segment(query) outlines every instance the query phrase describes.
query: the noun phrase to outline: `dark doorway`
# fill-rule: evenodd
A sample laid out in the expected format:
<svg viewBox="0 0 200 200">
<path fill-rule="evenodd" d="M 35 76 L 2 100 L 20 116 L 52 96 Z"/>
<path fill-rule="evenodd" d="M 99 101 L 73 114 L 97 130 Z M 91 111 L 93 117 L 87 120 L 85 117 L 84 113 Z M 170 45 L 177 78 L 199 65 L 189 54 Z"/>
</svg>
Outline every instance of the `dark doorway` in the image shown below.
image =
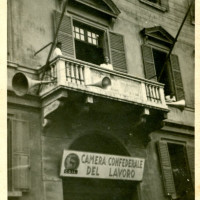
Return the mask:
<svg viewBox="0 0 200 200">
<path fill-rule="evenodd" d="M 115 180 L 99 179 L 77 178 L 63 178 L 63 188 L 64 200 L 122 200 L 138 200 L 137 195 L 136 182 L 131 181 Z M 117 155 L 128 156 L 128 152 L 126 150 L 121 144 L 116 141 L 114 142 L 112 138 L 102 136 L 101 134 L 89 134 L 78 139 L 71 145 L 70 149 L 73 150 L 92 152 L 107 154 L 112 154 Z"/>
<path fill-rule="evenodd" d="M 165 63 L 166 57 L 167 54 L 164 52 L 154 49 L 153 50 L 153 54 L 155 65 L 157 77 L 159 77 L 162 69 Z M 172 84 L 171 81 L 170 74 L 171 76 L 170 69 L 169 71 L 170 67 L 168 66 L 166 67 L 165 67 L 161 77 L 160 78 L 159 82 L 163 83 L 164 85 L 165 83 L 164 89 L 165 95 L 172 95 L 173 91 L 171 84 Z M 168 64 L 169 66 L 169 63 Z"/>
</svg>

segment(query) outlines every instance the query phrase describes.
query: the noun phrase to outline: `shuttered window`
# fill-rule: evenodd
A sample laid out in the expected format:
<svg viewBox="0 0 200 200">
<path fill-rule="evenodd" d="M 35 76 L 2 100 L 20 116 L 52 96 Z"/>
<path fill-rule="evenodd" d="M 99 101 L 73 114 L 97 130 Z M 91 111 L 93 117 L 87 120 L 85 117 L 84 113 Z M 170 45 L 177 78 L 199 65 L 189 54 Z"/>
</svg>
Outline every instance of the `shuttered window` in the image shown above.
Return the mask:
<svg viewBox="0 0 200 200">
<path fill-rule="evenodd" d="M 62 50 L 63 54 L 67 56 L 76 57 L 77 59 L 99 65 L 104 63 L 104 57 L 109 55 L 108 50 L 108 44 L 104 41 L 108 41 L 107 35 L 105 30 L 101 30 L 83 23 L 73 20 L 68 16 L 65 15 L 62 21 L 59 32 L 58 31 L 58 36 L 57 40 L 62 43 Z M 109 32 L 109 38 L 110 56 L 111 56 L 110 60 L 112 65 L 113 65 L 113 69 L 122 72 L 127 73 L 126 58 L 125 54 L 124 41 L 124 37 L 121 35 L 113 32 Z M 54 19 L 55 23 L 55 27 L 57 27 L 62 13 L 55 12 Z"/>
<path fill-rule="evenodd" d="M 186 149 L 187 147 L 187 154 L 189 166 L 192 180 L 193 186 L 194 186 L 195 180 L 194 177 L 195 179 L 194 172 L 194 165 L 195 167 L 194 158 L 195 156 L 194 151 L 194 147 L 192 146 L 187 145 Z"/>
<path fill-rule="evenodd" d="M 174 195 L 176 192 L 175 188 L 173 175 L 172 173 L 172 169 L 171 165 L 170 158 L 168 150 L 167 142 L 161 141 L 158 144 L 158 150 L 160 158 L 161 168 L 163 176 L 163 179 L 165 190 L 166 195 Z"/>
<path fill-rule="evenodd" d="M 170 62 L 171 62 L 171 66 L 173 77 L 174 85 L 177 99 L 180 100 L 185 98 L 184 93 L 183 84 L 181 74 L 178 58 L 178 56 L 176 55 L 171 55 Z"/>
<path fill-rule="evenodd" d="M 142 45 L 142 47 L 143 60 L 145 75 L 147 79 L 153 80 L 157 80 L 157 76 L 155 66 L 153 54 L 152 49 L 151 47 L 146 45 Z"/>
<path fill-rule="evenodd" d="M 162 173 L 164 186 L 165 190 L 165 194 L 168 196 L 172 196 L 174 198 L 186 199 L 191 198 L 191 200 L 194 196 L 194 191 L 191 179 L 194 180 L 194 148 L 186 145 L 186 149 L 184 145 L 169 143 L 166 141 L 159 141 L 158 144 L 158 150 L 159 154 Z"/>
<path fill-rule="evenodd" d="M 60 28 L 58 34 L 57 40 L 62 43 L 62 49 L 63 55 L 74 57 L 74 44 L 72 28 L 72 20 L 70 16 L 64 15 Z M 55 30 L 58 26 L 61 15 L 60 13 L 55 11 L 54 16 L 55 26 Z"/>
<path fill-rule="evenodd" d="M 122 72 L 127 73 L 126 63 L 126 59 L 124 45 L 124 37 L 121 35 L 116 33 L 110 32 L 109 33 L 110 46 L 111 56 L 112 62 L 114 70 L 117 70 Z"/>
<path fill-rule="evenodd" d="M 10 118 L 8 120 L 8 174 L 8 190 L 11 191 L 22 191 L 24 192 L 29 190 L 30 188 L 30 166 L 29 137 L 29 122 L 27 121 Z"/>
<path fill-rule="evenodd" d="M 175 95 L 177 101 L 185 98 L 183 84 L 181 74 L 179 63 L 177 55 L 171 55 L 170 60 L 166 66 L 165 64 L 165 66 L 162 77 L 160 80 L 160 82 L 165 84 L 165 95 Z M 165 61 L 166 53 L 163 53 L 163 52 L 153 48 L 151 46 L 147 45 L 142 45 L 142 51 L 144 68 L 145 76 L 147 79 L 156 81 L 158 78 L 160 74 L 162 68 Z"/>
</svg>

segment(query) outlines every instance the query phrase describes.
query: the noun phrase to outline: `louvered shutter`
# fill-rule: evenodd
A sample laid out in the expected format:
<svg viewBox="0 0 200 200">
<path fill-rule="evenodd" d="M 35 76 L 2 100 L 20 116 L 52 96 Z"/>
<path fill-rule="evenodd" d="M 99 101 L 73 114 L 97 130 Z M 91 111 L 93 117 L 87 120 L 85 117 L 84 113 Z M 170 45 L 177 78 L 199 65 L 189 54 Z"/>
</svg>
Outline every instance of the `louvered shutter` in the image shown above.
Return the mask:
<svg viewBox="0 0 200 200">
<path fill-rule="evenodd" d="M 161 6 L 165 8 L 167 11 L 169 9 L 169 5 L 168 1 L 170 0 L 161 0 Z"/>
<path fill-rule="evenodd" d="M 11 191 L 12 189 L 12 122 L 10 118 L 8 118 L 7 121 L 7 163 L 8 175 L 7 173 L 8 179 L 8 191 Z"/>
<path fill-rule="evenodd" d="M 194 147 L 187 145 L 186 148 L 187 152 L 187 156 L 190 170 L 190 172 L 193 184 L 193 186 L 195 181 L 194 178 Z"/>
<path fill-rule="evenodd" d="M 158 81 L 157 80 L 155 65 L 153 56 L 153 52 L 151 47 L 147 45 L 142 45 L 142 49 L 143 61 L 145 73 L 146 80 L 147 79 Z"/>
<path fill-rule="evenodd" d="M 169 154 L 167 142 L 163 141 L 159 141 L 158 144 L 158 149 L 160 160 L 161 167 L 163 178 L 164 184 L 166 195 L 175 195 L 176 192 L 175 187 L 173 176 L 173 174 L 170 160 L 170 156 Z"/>
<path fill-rule="evenodd" d="M 176 98 L 177 100 L 181 100 L 185 98 L 184 93 L 183 84 L 182 80 L 181 73 L 179 65 L 178 56 L 176 55 L 171 55 L 170 59 L 172 70 L 173 79 L 175 91 L 176 93 Z"/>
<path fill-rule="evenodd" d="M 126 59 L 124 45 L 124 37 L 121 35 L 116 33 L 110 32 L 109 34 L 110 46 L 111 54 L 113 69 L 122 72 L 127 73 Z"/>
<path fill-rule="evenodd" d="M 74 57 L 74 42 L 72 28 L 72 22 L 71 17 L 64 15 L 60 28 L 58 33 L 57 40 L 58 41 L 62 43 L 62 51 L 63 55 Z M 61 15 L 59 12 L 55 11 L 54 15 L 55 25 L 56 29 L 58 26 Z"/>
<path fill-rule="evenodd" d="M 29 126 L 29 122 L 27 121 L 20 120 L 16 119 L 12 119 L 12 179 L 13 187 L 16 191 L 17 190 L 27 191 L 30 187 L 29 180 L 30 182 L 30 163 L 29 158 L 30 160 L 29 151 L 29 131 L 30 133 Z"/>
</svg>

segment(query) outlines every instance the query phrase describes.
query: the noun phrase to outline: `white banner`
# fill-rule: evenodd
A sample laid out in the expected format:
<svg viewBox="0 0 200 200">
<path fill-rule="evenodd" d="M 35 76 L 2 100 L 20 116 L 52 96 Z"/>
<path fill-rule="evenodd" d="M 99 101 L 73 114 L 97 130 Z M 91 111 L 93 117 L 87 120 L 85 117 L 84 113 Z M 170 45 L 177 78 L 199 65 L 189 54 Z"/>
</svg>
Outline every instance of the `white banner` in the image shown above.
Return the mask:
<svg viewBox="0 0 200 200">
<path fill-rule="evenodd" d="M 125 156 L 120 156 L 104 154 L 84 152 L 64 150 L 62 159 L 60 176 L 67 177 L 75 177 L 94 178 L 109 179 L 128 180 L 141 181 L 143 177 L 145 159 L 141 158 L 137 158 Z"/>
</svg>

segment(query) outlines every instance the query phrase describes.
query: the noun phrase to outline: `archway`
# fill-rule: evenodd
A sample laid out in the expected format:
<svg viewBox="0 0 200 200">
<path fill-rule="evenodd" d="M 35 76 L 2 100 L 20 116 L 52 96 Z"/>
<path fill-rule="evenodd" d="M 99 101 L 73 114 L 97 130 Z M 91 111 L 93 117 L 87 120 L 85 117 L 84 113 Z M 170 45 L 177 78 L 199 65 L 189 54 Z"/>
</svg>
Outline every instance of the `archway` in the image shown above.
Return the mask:
<svg viewBox="0 0 200 200">
<path fill-rule="evenodd" d="M 112 200 L 137 200 L 137 195 L 136 182 L 131 181 L 119 180 L 97 179 L 91 178 L 93 179 L 83 178 L 63 178 L 63 190 L 64 200 Z M 128 156 L 129 155 L 126 149 L 117 140 L 104 135 L 100 133 L 92 133 L 94 134 L 89 134 L 81 137 L 76 140 L 70 147 L 71 150 L 75 150 L 89 152 L 93 152 L 107 154 L 112 154 L 117 155 Z"/>
</svg>

